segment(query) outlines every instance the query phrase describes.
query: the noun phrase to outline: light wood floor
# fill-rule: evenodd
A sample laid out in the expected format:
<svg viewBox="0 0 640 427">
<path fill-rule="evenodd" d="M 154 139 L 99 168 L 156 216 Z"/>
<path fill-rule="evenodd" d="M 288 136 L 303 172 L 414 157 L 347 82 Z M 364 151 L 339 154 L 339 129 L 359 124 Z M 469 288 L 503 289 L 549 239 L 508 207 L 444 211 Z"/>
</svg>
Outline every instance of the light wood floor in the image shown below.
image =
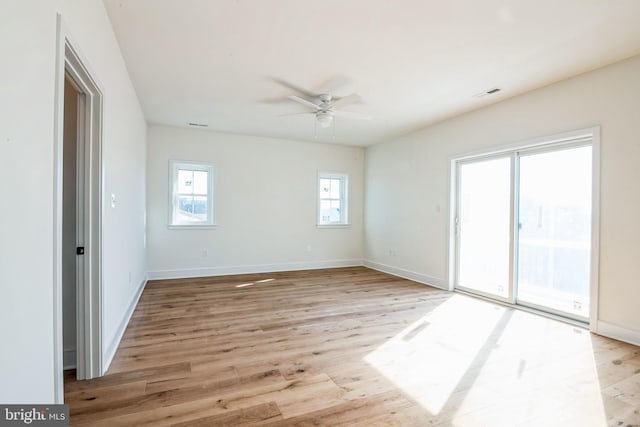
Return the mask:
<svg viewBox="0 0 640 427">
<path fill-rule="evenodd" d="M 107 376 L 92 381 L 75 381 L 68 372 L 64 398 L 70 405 L 71 425 L 128 426 L 434 426 L 637 426 L 640 422 L 640 348 L 601 337 L 573 326 L 454 293 L 450 293 L 364 268 L 338 269 L 148 282 Z"/>
</svg>

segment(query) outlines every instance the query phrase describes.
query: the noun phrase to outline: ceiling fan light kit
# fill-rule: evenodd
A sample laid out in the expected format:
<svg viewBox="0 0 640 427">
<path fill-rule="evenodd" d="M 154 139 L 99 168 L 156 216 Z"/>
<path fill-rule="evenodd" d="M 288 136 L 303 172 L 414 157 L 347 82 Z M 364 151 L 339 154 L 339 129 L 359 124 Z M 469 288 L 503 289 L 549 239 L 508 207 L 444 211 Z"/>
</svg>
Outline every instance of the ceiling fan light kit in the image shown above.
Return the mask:
<svg viewBox="0 0 640 427">
<path fill-rule="evenodd" d="M 316 118 L 318 122 L 322 128 L 327 128 L 331 126 L 334 122 L 334 115 L 327 111 L 319 111 L 317 112 L 316 113 Z"/>
<path fill-rule="evenodd" d="M 301 96 L 295 95 L 290 95 L 286 98 L 313 110 L 305 113 L 284 114 L 284 116 L 298 115 L 305 114 L 314 115 L 316 120 L 316 126 L 319 124 L 321 128 L 335 127 L 335 116 L 338 115 L 348 118 L 371 120 L 371 117 L 363 114 L 341 110 L 344 107 L 360 101 L 361 97 L 355 93 L 342 97 L 338 97 L 326 91 L 319 91 L 319 93 L 304 89 L 280 79 L 274 79 L 274 81 L 288 88 L 296 91 Z"/>
</svg>

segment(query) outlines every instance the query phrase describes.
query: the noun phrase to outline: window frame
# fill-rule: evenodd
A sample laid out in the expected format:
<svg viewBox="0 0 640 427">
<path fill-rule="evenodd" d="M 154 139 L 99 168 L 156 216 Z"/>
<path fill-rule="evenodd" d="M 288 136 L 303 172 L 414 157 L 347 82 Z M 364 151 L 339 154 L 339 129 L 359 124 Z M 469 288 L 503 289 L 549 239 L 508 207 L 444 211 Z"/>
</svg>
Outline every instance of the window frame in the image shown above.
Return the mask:
<svg viewBox="0 0 640 427">
<path fill-rule="evenodd" d="M 194 229 L 215 228 L 215 191 L 214 186 L 216 181 L 215 176 L 215 165 L 207 163 L 177 160 L 169 160 L 169 171 L 168 175 L 169 179 L 169 193 L 168 202 L 169 206 L 168 213 L 168 229 Z M 176 221 L 177 207 L 177 196 L 184 193 L 178 193 L 178 170 L 183 169 L 194 171 L 203 171 L 208 173 L 207 180 L 207 194 L 195 193 L 190 194 L 193 196 L 207 197 L 207 220 L 195 223 L 185 223 Z"/>
<path fill-rule="evenodd" d="M 327 172 L 318 172 L 316 183 L 316 187 L 317 195 L 316 200 L 317 204 L 316 217 L 316 224 L 318 228 L 337 228 L 348 227 L 350 226 L 348 212 L 349 214 L 349 177 L 347 173 Z M 340 211 L 340 220 L 332 222 L 323 222 L 321 216 L 321 202 L 325 200 L 339 200 L 341 208 Z M 322 198 L 321 196 L 320 183 L 322 179 L 340 179 L 340 199 L 330 198 Z"/>
</svg>

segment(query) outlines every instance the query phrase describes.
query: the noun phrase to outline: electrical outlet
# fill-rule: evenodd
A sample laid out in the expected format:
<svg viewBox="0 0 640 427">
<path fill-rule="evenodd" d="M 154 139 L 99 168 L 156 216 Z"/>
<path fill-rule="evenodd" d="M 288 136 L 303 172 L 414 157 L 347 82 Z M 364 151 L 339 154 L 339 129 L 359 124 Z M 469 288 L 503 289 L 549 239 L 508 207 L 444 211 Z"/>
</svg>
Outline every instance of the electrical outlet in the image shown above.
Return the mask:
<svg viewBox="0 0 640 427">
<path fill-rule="evenodd" d="M 207 248 L 203 248 L 202 251 L 202 257 L 206 257 L 208 256 L 208 252 Z"/>
</svg>

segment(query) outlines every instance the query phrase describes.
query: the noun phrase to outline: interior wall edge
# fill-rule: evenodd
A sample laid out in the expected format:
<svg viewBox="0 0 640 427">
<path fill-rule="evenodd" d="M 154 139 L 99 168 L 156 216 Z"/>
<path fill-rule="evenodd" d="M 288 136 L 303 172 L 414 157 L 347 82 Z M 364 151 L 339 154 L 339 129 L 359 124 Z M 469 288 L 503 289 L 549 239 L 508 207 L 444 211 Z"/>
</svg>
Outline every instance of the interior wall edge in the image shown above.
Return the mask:
<svg viewBox="0 0 640 427">
<path fill-rule="evenodd" d="M 638 346 L 640 346 L 640 331 L 627 328 L 616 324 L 601 320 L 597 320 L 596 328 L 593 332 L 599 335 L 625 342 Z"/>
<path fill-rule="evenodd" d="M 63 366 L 64 370 L 73 369 L 77 368 L 77 352 L 75 348 L 73 349 L 65 349 L 63 353 Z"/>
<path fill-rule="evenodd" d="M 165 270 L 149 271 L 147 274 L 149 280 L 177 279 L 201 277 L 220 276 L 242 274 L 265 273 L 306 270 L 364 266 L 362 259 L 344 259 L 342 260 L 329 260 L 295 263 L 265 264 L 202 268 Z"/>
<path fill-rule="evenodd" d="M 148 281 L 146 278 L 141 281 L 136 292 L 123 317 L 121 322 L 116 331 L 115 335 L 109 344 L 105 348 L 103 356 L 103 364 L 102 369 L 103 375 L 106 374 L 112 362 L 126 329 L 137 306 L 141 295 Z"/>
<path fill-rule="evenodd" d="M 427 285 L 449 291 L 448 281 L 445 279 L 434 278 L 424 274 L 389 265 L 365 259 L 364 262 L 364 266 L 372 269 L 403 278 Z"/>
</svg>

